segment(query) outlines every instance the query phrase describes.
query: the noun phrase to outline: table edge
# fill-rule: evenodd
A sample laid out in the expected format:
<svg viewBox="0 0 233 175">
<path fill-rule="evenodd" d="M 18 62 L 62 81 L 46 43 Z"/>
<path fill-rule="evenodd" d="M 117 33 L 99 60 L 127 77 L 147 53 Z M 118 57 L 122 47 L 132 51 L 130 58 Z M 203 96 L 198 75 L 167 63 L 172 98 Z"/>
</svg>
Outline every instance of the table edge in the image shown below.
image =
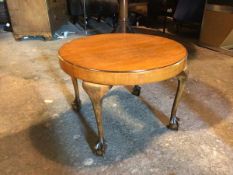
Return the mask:
<svg viewBox="0 0 233 175">
<path fill-rule="evenodd" d="M 97 70 L 97 71 L 80 67 L 75 66 L 72 64 L 61 59 L 59 59 L 59 61 L 60 65 L 64 72 L 71 76 L 85 81 L 94 83 L 98 84 L 117 85 L 129 85 L 142 84 L 161 81 L 168 79 L 169 79 L 176 76 L 185 69 L 187 68 L 187 56 L 175 64 L 170 65 L 160 68 L 158 68 L 136 72 L 129 71 L 123 72 L 117 72 L 103 71 Z"/>
</svg>

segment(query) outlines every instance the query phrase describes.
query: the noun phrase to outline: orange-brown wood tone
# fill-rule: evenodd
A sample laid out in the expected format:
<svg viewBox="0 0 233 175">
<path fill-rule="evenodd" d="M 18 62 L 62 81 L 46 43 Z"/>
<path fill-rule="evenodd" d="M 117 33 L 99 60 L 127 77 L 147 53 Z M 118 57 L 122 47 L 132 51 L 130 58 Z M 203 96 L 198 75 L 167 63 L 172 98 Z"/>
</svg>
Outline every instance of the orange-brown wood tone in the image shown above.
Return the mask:
<svg viewBox="0 0 233 175">
<path fill-rule="evenodd" d="M 75 93 L 75 110 L 80 109 L 80 101 L 78 91 L 78 85 L 76 79 L 80 79 L 83 80 L 83 88 L 88 94 L 92 102 L 98 129 L 98 141 L 94 149 L 96 154 L 102 156 L 105 152 L 106 146 L 102 121 L 102 116 L 101 112 L 102 100 L 104 96 L 111 87 L 111 85 L 131 85 L 155 82 L 178 76 L 178 86 L 177 91 L 173 105 L 169 124 L 167 128 L 174 130 L 178 130 L 179 124 L 176 115 L 177 108 L 187 79 L 186 69 L 187 63 L 187 51 L 182 45 L 172 40 L 166 38 L 155 36 L 139 34 L 123 34 L 107 34 L 92 36 L 74 40 L 66 44 L 59 50 L 60 64 L 62 69 L 72 77 Z"/>
<path fill-rule="evenodd" d="M 156 36 L 139 34 L 102 34 L 74 40 L 66 44 L 59 50 L 60 64 L 63 70 L 72 76 L 89 82 L 112 85 L 129 85 L 140 84 L 164 80 L 178 75 L 186 66 L 187 51 L 182 45 L 172 40 L 165 38 Z"/>
</svg>

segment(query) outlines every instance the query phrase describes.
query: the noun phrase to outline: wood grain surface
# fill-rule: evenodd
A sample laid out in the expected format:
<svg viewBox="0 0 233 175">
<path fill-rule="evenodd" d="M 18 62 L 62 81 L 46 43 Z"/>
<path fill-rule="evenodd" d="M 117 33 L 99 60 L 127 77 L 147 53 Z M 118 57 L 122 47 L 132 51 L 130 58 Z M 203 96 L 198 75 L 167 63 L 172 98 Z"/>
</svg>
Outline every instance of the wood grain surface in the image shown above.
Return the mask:
<svg viewBox="0 0 233 175">
<path fill-rule="evenodd" d="M 59 52 L 60 64 L 63 70 L 70 75 L 89 82 L 114 85 L 117 84 L 127 85 L 136 84 L 140 84 L 164 80 L 175 76 L 185 69 L 186 65 L 187 51 L 182 45 L 175 41 L 162 37 L 140 34 L 102 34 L 100 35 L 96 35 L 74 40 L 62 46 Z"/>
</svg>

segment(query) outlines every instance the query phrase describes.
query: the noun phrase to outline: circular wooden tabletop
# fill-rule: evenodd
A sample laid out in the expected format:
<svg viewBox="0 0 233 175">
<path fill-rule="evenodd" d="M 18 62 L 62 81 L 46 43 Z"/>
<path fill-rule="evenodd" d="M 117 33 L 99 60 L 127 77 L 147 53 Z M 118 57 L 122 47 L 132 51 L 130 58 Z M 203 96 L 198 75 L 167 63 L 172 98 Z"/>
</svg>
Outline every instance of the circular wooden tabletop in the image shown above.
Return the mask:
<svg viewBox="0 0 233 175">
<path fill-rule="evenodd" d="M 94 83 L 114 85 L 116 84 L 121 85 L 127 85 L 140 84 L 164 80 L 175 76 L 181 72 L 186 66 L 187 51 L 180 43 L 163 37 L 140 34 L 102 34 L 100 35 L 96 35 L 74 40 L 62 46 L 59 51 L 60 64 L 63 70 L 70 75 L 77 78 Z"/>
</svg>

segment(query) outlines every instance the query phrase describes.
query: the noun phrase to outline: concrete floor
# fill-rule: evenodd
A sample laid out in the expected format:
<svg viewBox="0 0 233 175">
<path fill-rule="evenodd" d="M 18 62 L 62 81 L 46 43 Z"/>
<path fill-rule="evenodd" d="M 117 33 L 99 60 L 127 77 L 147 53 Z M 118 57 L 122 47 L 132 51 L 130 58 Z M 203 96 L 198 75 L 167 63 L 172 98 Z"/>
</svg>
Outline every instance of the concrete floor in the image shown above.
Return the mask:
<svg viewBox="0 0 233 175">
<path fill-rule="evenodd" d="M 96 157 L 92 152 L 91 148 L 96 141 L 96 128 L 94 116 L 89 99 L 81 88 L 82 109 L 78 115 L 69 107 L 73 99 L 73 91 L 71 82 L 68 76 L 59 69 L 57 51 L 60 46 L 74 37 L 62 40 L 48 41 L 32 40 L 16 42 L 11 33 L 0 32 L 0 175 L 54 175 L 123 174 L 130 174 L 147 175 L 151 174 L 166 175 L 233 175 L 233 58 L 198 46 L 188 41 L 183 41 L 189 51 L 189 66 L 190 74 L 181 104 L 178 110 L 178 115 L 181 119 L 179 132 L 174 132 L 166 129 L 177 82 L 173 79 L 160 83 L 143 85 L 140 98 L 131 95 L 127 89 L 122 87 L 114 87 L 105 98 L 103 106 L 104 114 L 105 137 L 108 143 L 108 149 L 105 157 Z"/>
</svg>

